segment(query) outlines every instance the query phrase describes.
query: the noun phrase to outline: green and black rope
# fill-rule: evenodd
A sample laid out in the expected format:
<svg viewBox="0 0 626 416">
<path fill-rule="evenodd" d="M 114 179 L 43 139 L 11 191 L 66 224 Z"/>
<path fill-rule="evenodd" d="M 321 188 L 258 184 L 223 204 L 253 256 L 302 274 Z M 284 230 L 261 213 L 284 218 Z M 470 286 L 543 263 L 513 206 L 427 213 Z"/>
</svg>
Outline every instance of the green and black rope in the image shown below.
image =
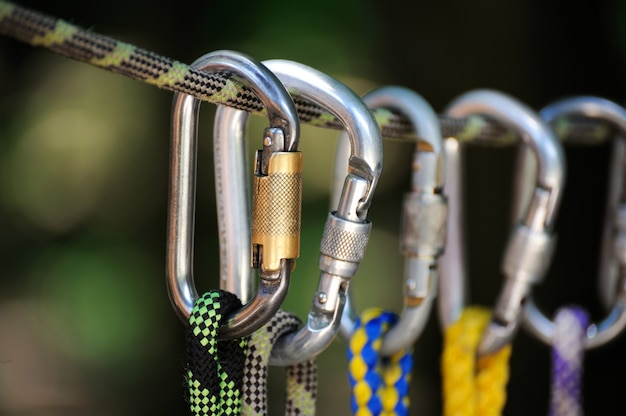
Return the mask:
<svg viewBox="0 0 626 416">
<path fill-rule="evenodd" d="M 0 0 L 0 34 L 34 46 L 43 47 L 65 57 L 89 64 L 171 91 L 186 93 L 208 102 L 230 106 L 249 112 L 263 114 L 264 110 L 257 96 L 228 73 L 209 74 L 193 69 L 188 65 L 90 31 L 56 18 Z M 490 145 L 511 145 L 519 141 L 516 133 L 493 121 L 479 116 L 457 119 L 441 116 L 440 121 L 444 137 L 456 137 L 459 141 Z M 564 142 L 582 144 L 596 144 L 613 137 L 613 132 L 605 123 L 578 118 L 558 120 L 556 127 L 557 133 Z M 414 130 L 410 123 L 402 114 L 386 109 L 376 109 L 371 111 L 380 126 L 383 137 L 415 140 Z M 300 120 L 304 123 L 326 128 L 343 129 L 342 124 L 332 115 L 322 108 L 296 95 L 294 99 Z"/>
<path fill-rule="evenodd" d="M 242 304 L 234 294 L 220 290 L 207 292 L 197 300 L 191 312 L 187 334 L 186 367 L 185 382 L 187 389 L 187 398 L 192 416 L 227 415 L 237 415 L 241 413 L 244 366 L 247 344 L 247 338 L 219 341 L 217 337 L 218 329 L 225 319 Z"/>
<path fill-rule="evenodd" d="M 296 316 L 281 310 L 276 313 L 264 326 L 249 337 L 238 339 L 221 341 L 217 340 L 218 330 L 229 314 L 241 306 L 239 299 L 231 293 L 219 289 L 204 294 L 195 303 L 190 316 L 187 334 L 186 366 L 185 373 L 186 396 L 192 416 L 227 415 L 263 416 L 267 414 L 267 386 L 268 364 L 272 346 L 281 335 L 296 330 L 302 323 Z M 287 388 L 284 415 L 289 416 L 313 416 L 315 412 L 315 404 L 317 388 L 317 376 L 315 359 L 287 367 Z"/>
</svg>

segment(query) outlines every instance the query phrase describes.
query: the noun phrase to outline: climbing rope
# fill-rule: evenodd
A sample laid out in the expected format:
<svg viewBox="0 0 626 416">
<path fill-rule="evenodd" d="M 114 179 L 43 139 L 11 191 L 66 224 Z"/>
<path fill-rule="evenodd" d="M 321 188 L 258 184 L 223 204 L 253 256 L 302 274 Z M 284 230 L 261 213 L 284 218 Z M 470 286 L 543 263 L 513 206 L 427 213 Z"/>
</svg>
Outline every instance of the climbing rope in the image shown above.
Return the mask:
<svg viewBox="0 0 626 416">
<path fill-rule="evenodd" d="M 477 348 L 484 330 L 489 322 L 490 314 L 486 309 L 479 307 L 467 307 L 462 312 L 460 318 L 446 329 L 444 336 L 444 349 L 442 359 L 443 397 L 443 416 L 492 416 L 501 415 L 506 399 L 506 385 L 509 377 L 508 362 L 511 351 L 510 345 L 504 347 L 494 354 L 481 357 L 477 359 Z"/>
<path fill-rule="evenodd" d="M 260 101 L 253 92 L 228 73 L 209 74 L 196 70 L 185 64 L 93 32 L 56 18 L 0 0 L 0 34 L 34 46 L 43 47 L 62 56 L 99 67 L 166 90 L 186 93 L 205 101 L 230 106 L 253 113 L 264 114 L 265 110 Z M 460 141 L 492 145 L 512 145 L 520 141 L 516 133 L 492 120 L 479 116 L 457 119 L 440 116 L 443 137 L 455 137 Z M 581 118 L 556 120 L 556 131 L 564 141 L 585 144 L 596 144 L 607 140 L 613 136 L 613 129 L 607 123 Z M 404 115 L 387 109 L 376 109 L 372 111 L 384 137 L 415 140 L 414 128 Z M 293 96 L 301 122 L 318 126 L 340 130 L 344 127 L 335 117 L 324 109 L 301 97 Z"/>
<path fill-rule="evenodd" d="M 268 414 L 267 393 L 267 385 L 268 363 L 272 347 L 278 338 L 283 334 L 297 330 L 302 322 L 294 315 L 280 310 L 262 328 L 252 334 L 248 344 L 243 381 L 243 404 L 242 415 L 247 416 L 263 416 Z M 315 404 L 317 389 L 317 373 L 315 360 L 310 360 L 287 367 L 287 386 L 285 406 L 285 416 L 310 416 L 315 415 Z"/>
<path fill-rule="evenodd" d="M 352 393 L 351 400 L 352 413 L 357 416 L 369 416 L 379 415 L 390 416 L 394 415 L 401 416 L 409 414 L 409 388 L 412 363 L 412 350 L 408 349 L 399 352 L 390 357 L 384 357 L 379 354 L 384 334 L 398 321 L 398 315 L 379 309 L 371 309 L 364 312 L 356 321 L 349 343 L 348 355 L 349 367 L 348 376 Z"/>
<path fill-rule="evenodd" d="M 579 307 L 563 307 L 557 311 L 554 321 L 555 325 L 555 333 L 552 345 L 552 370 L 550 416 L 581 416 L 583 413 L 581 395 L 581 387 L 582 369 L 584 354 L 584 343 L 589 322 L 589 317 L 586 311 Z"/>
<path fill-rule="evenodd" d="M 239 415 L 241 411 L 241 405 L 244 364 L 247 340 L 245 338 L 221 341 L 217 341 L 218 328 L 223 319 L 240 307 L 241 303 L 236 296 L 228 292 L 217 290 L 206 293 L 197 300 L 190 315 L 187 335 L 186 366 L 186 373 L 185 378 L 187 389 L 187 398 L 192 415 L 196 416 L 221 415 Z"/>
</svg>

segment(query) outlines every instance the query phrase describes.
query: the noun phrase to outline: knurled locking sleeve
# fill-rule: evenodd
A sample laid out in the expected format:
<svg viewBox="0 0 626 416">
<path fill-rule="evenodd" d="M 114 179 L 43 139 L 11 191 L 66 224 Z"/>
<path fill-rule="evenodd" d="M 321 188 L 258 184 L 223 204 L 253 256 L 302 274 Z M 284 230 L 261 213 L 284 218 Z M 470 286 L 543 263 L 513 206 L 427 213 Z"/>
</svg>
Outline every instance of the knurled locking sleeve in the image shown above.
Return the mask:
<svg viewBox="0 0 626 416">
<path fill-rule="evenodd" d="M 435 257 L 443 253 L 445 244 L 448 211 L 447 200 L 444 196 L 437 194 L 433 194 L 413 192 L 405 195 L 403 213 L 401 235 L 401 247 L 404 252 L 416 255 L 430 256 Z"/>
<path fill-rule="evenodd" d="M 350 277 L 355 274 L 359 263 L 363 259 L 368 242 L 371 229 L 371 223 L 367 222 L 361 223 L 346 220 L 337 216 L 333 213 L 330 213 L 327 219 L 320 246 L 320 251 L 322 255 L 327 257 L 329 261 L 320 260 L 320 266 L 325 272 L 346 277 Z"/>
<path fill-rule="evenodd" d="M 273 271 L 280 270 L 280 259 L 294 259 L 299 257 L 300 245 L 301 215 L 302 185 L 302 154 L 298 152 L 277 152 L 272 155 L 269 163 L 267 176 L 255 176 L 254 187 L 254 199 L 252 213 L 252 245 L 262 246 L 262 265 L 264 270 Z"/>
<path fill-rule="evenodd" d="M 502 265 L 502 269 L 506 276 L 520 278 L 532 283 L 538 282 L 545 276 L 555 249 L 556 237 L 545 231 L 539 231 L 520 224 L 515 229 L 507 245 Z"/>
</svg>

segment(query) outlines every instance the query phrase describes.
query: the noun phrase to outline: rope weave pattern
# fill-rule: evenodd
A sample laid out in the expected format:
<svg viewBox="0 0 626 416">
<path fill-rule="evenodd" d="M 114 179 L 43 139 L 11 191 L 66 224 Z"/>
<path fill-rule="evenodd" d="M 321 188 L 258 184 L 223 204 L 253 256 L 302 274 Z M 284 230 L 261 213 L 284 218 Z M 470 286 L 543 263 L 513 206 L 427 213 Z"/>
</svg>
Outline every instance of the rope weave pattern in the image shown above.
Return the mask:
<svg viewBox="0 0 626 416">
<path fill-rule="evenodd" d="M 398 316 L 391 312 L 384 311 L 380 309 L 371 309 L 364 312 L 356 321 L 349 344 L 348 354 L 349 366 L 349 372 L 348 376 L 352 392 L 351 401 L 352 413 L 357 416 L 372 416 L 376 415 L 389 416 L 395 415 L 404 416 L 409 414 L 409 395 L 410 377 L 412 365 L 412 352 L 410 348 L 399 352 L 390 357 L 383 357 L 379 354 L 384 334 L 398 321 Z"/>
<path fill-rule="evenodd" d="M 92 65 L 167 90 L 185 93 L 215 104 L 222 104 L 253 113 L 264 114 L 264 108 L 256 95 L 228 73 L 208 73 L 196 70 L 185 64 L 93 32 L 79 27 L 62 20 L 0 0 L 0 34 L 34 46 L 43 47 L 62 56 Z M 460 119 L 441 116 L 440 121 L 444 137 L 456 137 L 459 141 L 491 145 L 513 145 L 519 141 L 517 134 L 504 126 L 484 117 L 476 116 Z M 613 130 L 607 123 L 577 118 L 555 120 L 556 131 L 563 141 L 585 144 L 595 144 L 606 141 L 613 136 Z M 379 125 L 383 136 L 389 138 L 416 140 L 414 129 L 404 115 L 388 109 L 376 109 L 371 111 Z M 340 130 L 344 127 L 335 117 L 324 109 L 298 96 L 293 96 L 301 122 L 321 127 Z"/>
<path fill-rule="evenodd" d="M 552 370 L 550 416 L 583 416 L 581 393 L 581 383 L 584 352 L 584 341 L 586 337 L 586 333 L 590 320 L 586 311 L 579 307 L 573 306 L 559 309 L 554 319 L 555 325 L 555 333 L 552 345 Z"/>
<path fill-rule="evenodd" d="M 251 335 L 245 362 L 245 370 L 243 380 L 243 402 L 242 415 L 247 416 L 263 416 L 268 414 L 267 395 L 267 384 L 268 364 L 272 346 L 281 335 L 297 330 L 302 323 L 295 315 L 279 310 L 266 325 Z M 315 360 L 310 360 L 287 367 L 287 383 L 285 415 L 290 416 L 300 415 L 305 416 L 315 416 L 315 403 L 317 391 L 317 370 Z"/>
<path fill-rule="evenodd" d="M 506 386 L 509 376 L 508 363 L 511 351 L 510 345 L 504 347 L 497 353 L 476 359 L 477 348 L 484 330 L 489 322 L 490 314 L 486 309 L 479 307 L 467 307 L 462 312 L 459 320 L 446 329 L 444 336 L 444 349 L 442 359 L 443 399 L 443 416 L 492 416 L 501 415 L 506 401 Z"/>
<path fill-rule="evenodd" d="M 228 292 L 217 290 L 206 293 L 197 300 L 190 315 L 187 335 L 186 366 L 185 380 L 187 388 L 187 398 L 192 416 L 225 415 L 238 415 L 241 411 L 241 406 L 243 374 L 247 340 L 245 338 L 221 341 L 217 341 L 217 333 L 223 319 L 240 307 L 241 303 L 236 296 Z"/>
</svg>

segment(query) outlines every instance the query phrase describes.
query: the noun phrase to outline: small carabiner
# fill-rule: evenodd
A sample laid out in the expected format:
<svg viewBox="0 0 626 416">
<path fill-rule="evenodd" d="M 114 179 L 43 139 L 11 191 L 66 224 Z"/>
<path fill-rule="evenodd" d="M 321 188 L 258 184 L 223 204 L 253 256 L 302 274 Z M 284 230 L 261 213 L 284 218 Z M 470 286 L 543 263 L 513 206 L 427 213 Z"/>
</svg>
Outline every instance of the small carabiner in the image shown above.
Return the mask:
<svg viewBox="0 0 626 416">
<path fill-rule="evenodd" d="M 505 284 L 494 309 L 491 321 L 483 335 L 478 351 L 482 355 L 495 352 L 511 341 L 518 327 L 523 304 L 533 285 L 544 277 L 550 262 L 555 242 L 552 232 L 554 221 L 561 199 L 561 191 L 564 186 L 565 160 L 562 147 L 550 127 L 531 109 L 508 95 L 490 90 L 478 90 L 464 94 L 453 101 L 445 112 L 448 116 L 461 118 L 473 115 L 481 115 L 490 117 L 511 127 L 533 151 L 538 158 L 537 177 L 531 201 L 521 220 L 514 227 L 505 248 L 502 270 L 506 278 Z M 440 260 L 440 318 L 445 328 L 456 320 L 465 300 L 466 271 L 464 267 L 463 233 L 460 212 L 462 194 L 460 170 L 460 142 L 453 139 L 446 139 L 446 191 L 450 207 L 446 251 Z"/>
<path fill-rule="evenodd" d="M 587 331 L 585 342 L 585 348 L 590 349 L 601 346 L 612 340 L 626 328 L 626 194 L 622 187 L 615 197 L 614 203 L 607 206 L 605 220 L 610 225 L 603 241 L 601 255 L 606 261 L 605 265 L 600 267 L 600 276 L 601 281 L 608 279 L 608 274 L 613 272 L 617 273 L 617 284 L 614 288 L 614 298 L 612 308 L 606 317 L 599 323 L 590 325 Z M 596 97 L 584 96 L 561 100 L 546 107 L 540 113 L 546 122 L 551 123 L 557 119 L 580 116 L 609 122 L 616 127 L 621 135 L 626 134 L 626 109 L 611 101 Z M 547 344 L 551 345 L 555 330 L 555 324 L 539 310 L 530 297 L 524 306 L 523 315 L 523 324 L 528 331 Z M 612 180 L 622 184 L 626 178 L 626 171 L 624 164 L 623 143 L 615 147 L 621 157 L 614 159 L 613 165 L 621 167 Z M 618 138 L 615 142 L 623 142 L 623 138 Z"/>
<path fill-rule="evenodd" d="M 320 246 L 319 264 L 321 272 L 317 290 L 305 326 L 294 332 L 280 337 L 274 345 L 270 359 L 270 365 L 286 366 L 310 359 L 318 355 L 332 342 L 338 331 L 350 280 L 356 272 L 367 247 L 371 224 L 367 219 L 367 214 L 382 168 L 382 139 L 378 125 L 367 107 L 355 92 L 339 81 L 317 70 L 296 62 L 284 60 L 270 60 L 263 62 L 281 81 L 294 96 L 296 101 L 302 99 L 319 105 L 335 116 L 348 132 L 351 145 L 351 154 L 348 173 L 345 179 L 341 199 L 336 211 L 329 213 Z"/>
<path fill-rule="evenodd" d="M 198 296 L 193 278 L 193 246 L 195 207 L 197 128 L 200 101 L 191 95 L 176 93 L 173 101 L 171 158 L 167 242 L 166 272 L 169 296 L 176 312 L 183 321 L 187 320 Z M 264 149 L 257 159 L 260 176 L 267 176 L 272 169 L 272 156 L 277 152 L 291 152 L 296 149 L 299 137 L 299 121 L 293 100 L 280 81 L 262 64 L 243 54 L 230 51 L 217 51 L 204 55 L 191 65 L 203 71 L 224 72 L 229 73 L 253 91 L 264 105 L 270 124 L 264 133 Z M 275 314 L 287 293 L 289 276 L 293 262 L 292 257 L 277 262 L 269 250 L 259 251 L 260 282 L 256 297 L 228 318 L 227 324 L 220 329 L 219 338 L 234 338 L 244 336 L 259 328 Z M 272 259 L 271 267 L 264 267 L 268 258 Z M 233 94 L 232 101 L 242 99 Z M 298 211 L 298 221 L 300 205 L 292 209 Z M 299 235 L 293 238 L 299 242 Z M 229 93 L 223 89 L 222 94 Z M 280 143 L 276 148 L 274 143 Z"/>
<path fill-rule="evenodd" d="M 443 142 L 438 116 L 427 101 L 418 94 L 406 88 L 395 86 L 377 88 L 363 96 L 363 100 L 370 109 L 385 108 L 396 110 L 406 115 L 413 125 L 417 139 L 412 162 L 412 190 L 405 195 L 400 240 L 405 259 L 404 274 L 404 307 L 400 318 L 386 334 L 382 342 L 380 353 L 384 356 L 390 356 L 412 345 L 419 336 L 427 322 L 437 290 L 437 258 L 444 251 L 447 216 L 447 200 L 442 194 L 444 182 Z M 349 155 L 349 143 L 343 132 L 338 142 L 335 163 L 335 178 L 342 178 L 346 173 Z M 348 296 L 342 317 L 340 334 L 346 341 L 350 338 L 358 315 L 353 305 L 352 296 Z M 336 206 L 341 195 L 341 182 L 335 181 L 330 206 Z"/>
</svg>

